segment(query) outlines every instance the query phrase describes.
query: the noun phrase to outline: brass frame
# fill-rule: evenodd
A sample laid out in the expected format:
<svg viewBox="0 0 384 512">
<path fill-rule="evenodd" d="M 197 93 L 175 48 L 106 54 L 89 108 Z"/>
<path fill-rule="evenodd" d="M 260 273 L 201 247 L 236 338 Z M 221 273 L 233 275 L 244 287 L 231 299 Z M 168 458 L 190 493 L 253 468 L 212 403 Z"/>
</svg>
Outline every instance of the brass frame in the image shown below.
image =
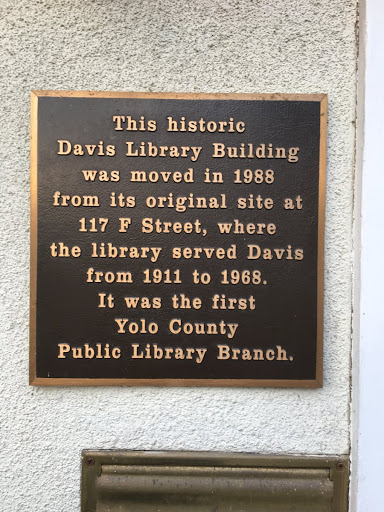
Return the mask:
<svg viewBox="0 0 384 512">
<path fill-rule="evenodd" d="M 241 387 L 320 388 L 323 384 L 323 302 L 324 280 L 324 241 L 325 219 L 326 165 L 327 102 L 327 94 L 293 94 L 199 93 L 153 93 L 85 91 L 67 91 L 37 90 L 31 92 L 31 214 L 30 235 L 31 239 L 30 266 L 30 384 L 38 386 L 102 386 L 113 385 L 136 386 L 216 386 Z M 51 97 L 102 98 L 174 99 L 201 100 L 215 99 L 228 100 L 308 101 L 320 102 L 320 131 L 319 176 L 318 231 L 317 305 L 317 339 L 316 378 L 312 380 L 243 379 L 128 379 L 40 378 L 36 376 L 36 309 L 37 249 L 37 183 L 38 163 L 37 159 L 38 137 L 38 98 Z"/>
</svg>

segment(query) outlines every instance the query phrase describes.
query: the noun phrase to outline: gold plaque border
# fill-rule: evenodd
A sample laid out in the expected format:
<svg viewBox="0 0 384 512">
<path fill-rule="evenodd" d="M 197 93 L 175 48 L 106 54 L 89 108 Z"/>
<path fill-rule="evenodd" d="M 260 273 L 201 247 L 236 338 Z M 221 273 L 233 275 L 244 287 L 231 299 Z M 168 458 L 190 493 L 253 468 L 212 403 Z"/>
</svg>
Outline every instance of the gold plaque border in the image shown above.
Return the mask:
<svg viewBox="0 0 384 512">
<path fill-rule="evenodd" d="M 325 204 L 326 180 L 326 146 L 327 124 L 327 94 L 279 94 L 215 93 L 168 93 L 81 91 L 33 90 L 31 94 L 31 138 L 30 147 L 31 173 L 30 180 L 31 184 L 30 201 L 31 214 L 30 233 L 30 369 L 30 385 L 39 386 L 157 386 L 202 387 L 267 387 L 290 388 L 319 388 L 323 386 L 323 326 L 324 260 Z M 215 99 L 226 100 L 302 101 L 320 102 L 319 186 L 318 209 L 318 257 L 317 280 L 317 339 L 316 378 L 312 380 L 246 379 L 133 379 L 41 378 L 36 376 L 36 316 L 37 282 L 37 186 L 38 160 L 37 155 L 38 141 L 38 97 L 110 98 L 164 99 L 209 100 Z"/>
</svg>

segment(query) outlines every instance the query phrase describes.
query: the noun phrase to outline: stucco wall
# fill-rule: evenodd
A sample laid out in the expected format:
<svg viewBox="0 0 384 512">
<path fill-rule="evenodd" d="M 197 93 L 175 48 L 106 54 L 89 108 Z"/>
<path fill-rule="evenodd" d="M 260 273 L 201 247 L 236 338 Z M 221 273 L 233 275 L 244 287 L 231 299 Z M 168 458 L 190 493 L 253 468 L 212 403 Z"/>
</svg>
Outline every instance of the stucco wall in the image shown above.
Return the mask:
<svg viewBox="0 0 384 512">
<path fill-rule="evenodd" d="M 198 0 L 192 1 L 118 0 L 34 0 L 0 0 L 1 57 L 0 62 L 1 99 L 0 146 L 1 175 L 1 308 L 0 403 L 1 425 L 0 509 L 9 512 L 76 511 L 79 505 L 80 451 L 84 448 L 101 448 L 246 451 L 264 453 L 345 454 L 349 449 L 349 400 L 351 309 L 352 220 L 356 47 L 355 35 L 356 0 Z M 37 389 L 28 386 L 29 228 L 29 93 L 31 89 L 81 89 L 135 91 L 329 93 L 329 105 L 325 277 L 325 379 L 323 390 L 246 389 L 88 388 Z"/>
</svg>

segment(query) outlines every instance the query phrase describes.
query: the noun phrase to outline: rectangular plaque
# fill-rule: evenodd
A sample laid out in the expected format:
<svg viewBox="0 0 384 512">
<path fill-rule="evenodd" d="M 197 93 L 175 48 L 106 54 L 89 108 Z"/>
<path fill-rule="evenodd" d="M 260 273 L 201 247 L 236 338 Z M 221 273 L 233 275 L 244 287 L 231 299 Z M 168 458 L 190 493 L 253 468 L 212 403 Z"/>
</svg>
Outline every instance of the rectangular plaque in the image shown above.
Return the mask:
<svg viewBox="0 0 384 512">
<path fill-rule="evenodd" d="M 238 94 L 190 94 L 36 91 L 32 93 L 31 182 L 31 325 L 30 378 L 33 385 L 166 385 L 320 387 L 322 383 L 323 273 L 326 131 L 326 95 Z"/>
</svg>

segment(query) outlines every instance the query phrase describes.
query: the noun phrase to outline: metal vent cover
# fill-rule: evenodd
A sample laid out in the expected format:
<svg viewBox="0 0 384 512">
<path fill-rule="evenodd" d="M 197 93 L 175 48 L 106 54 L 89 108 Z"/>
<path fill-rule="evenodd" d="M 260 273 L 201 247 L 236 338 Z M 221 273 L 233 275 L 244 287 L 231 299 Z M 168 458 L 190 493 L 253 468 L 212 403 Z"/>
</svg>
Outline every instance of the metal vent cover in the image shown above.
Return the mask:
<svg viewBox="0 0 384 512">
<path fill-rule="evenodd" d="M 348 502 L 348 459 L 344 457 L 260 456 L 247 454 L 184 452 L 85 451 L 82 456 L 82 512 L 276 512 L 347 512 Z"/>
</svg>

